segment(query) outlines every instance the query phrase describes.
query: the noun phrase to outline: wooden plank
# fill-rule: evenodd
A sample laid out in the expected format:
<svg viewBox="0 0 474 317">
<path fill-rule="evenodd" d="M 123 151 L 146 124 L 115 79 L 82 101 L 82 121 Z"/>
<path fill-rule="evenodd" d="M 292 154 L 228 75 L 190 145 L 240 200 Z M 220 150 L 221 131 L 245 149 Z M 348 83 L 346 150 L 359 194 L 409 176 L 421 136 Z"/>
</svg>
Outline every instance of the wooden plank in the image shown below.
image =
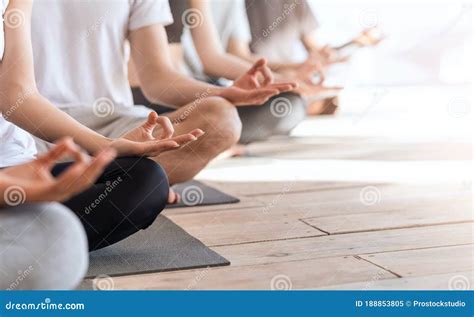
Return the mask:
<svg viewBox="0 0 474 317">
<path fill-rule="evenodd" d="M 165 209 L 164 214 L 168 216 L 209 212 L 219 212 L 240 210 L 251 208 L 256 209 L 261 206 L 261 209 L 273 209 L 273 205 L 280 205 L 284 208 L 298 206 L 312 206 L 317 203 L 320 204 L 326 204 L 332 202 L 340 203 L 340 197 L 343 196 L 349 197 L 348 193 L 352 193 L 350 197 L 354 198 L 366 184 L 338 182 L 311 183 L 313 187 L 305 188 L 308 182 L 291 182 L 247 183 L 235 183 L 211 182 L 205 181 L 210 185 L 220 189 L 240 198 L 241 202 L 236 204 L 207 206 L 201 206 L 171 209 Z M 323 196 L 327 192 L 332 193 L 333 199 L 329 199 L 326 195 L 324 199 L 316 200 L 314 198 Z M 258 198 L 265 195 L 269 198 L 265 200 Z M 270 188 L 268 190 L 264 189 L 266 185 Z M 299 196 L 285 196 L 297 194 Z M 334 194 L 337 189 L 338 193 Z"/>
<path fill-rule="evenodd" d="M 250 209 L 220 212 L 204 212 L 198 215 L 194 214 L 175 214 L 170 216 L 170 219 L 185 229 L 189 233 L 202 241 L 209 246 L 243 243 L 272 240 L 325 235 L 324 233 L 303 223 L 296 218 L 286 216 L 276 217 L 268 212 L 263 208 Z"/>
<path fill-rule="evenodd" d="M 199 206 L 179 208 L 166 209 L 163 211 L 164 215 L 169 216 L 179 214 L 177 215 L 186 214 L 199 214 L 205 212 L 209 212 L 216 211 L 214 212 L 229 211 L 237 211 L 250 208 L 263 207 L 265 204 L 255 199 L 239 195 L 234 195 L 241 200 L 239 203 L 233 204 L 218 205 L 208 206 Z"/>
<path fill-rule="evenodd" d="M 454 202 L 449 201 L 442 204 L 426 202 L 426 206 L 419 208 L 405 208 L 397 210 L 392 210 L 382 209 L 378 212 L 356 213 L 344 215 L 326 216 L 320 216 L 302 219 L 306 223 L 311 226 L 332 234 L 350 233 L 357 232 L 421 226 L 455 223 L 469 222 L 474 220 L 472 212 L 472 201 L 470 198 Z M 398 207 L 394 206 L 391 209 Z"/>
<path fill-rule="evenodd" d="M 310 219 L 306 221 L 309 225 L 298 220 L 300 219 L 315 218 L 330 219 L 334 217 L 340 217 L 340 219 L 346 219 L 356 218 L 358 214 L 363 213 L 367 223 L 362 223 L 359 227 L 351 226 L 351 221 L 345 224 L 351 230 L 356 231 L 365 226 L 371 226 L 372 220 L 370 215 L 380 219 L 379 223 L 386 220 L 383 215 L 391 210 L 403 209 L 410 210 L 414 214 L 424 214 L 430 220 L 432 207 L 426 206 L 426 202 L 416 199 L 400 202 L 400 199 L 384 200 L 381 204 L 383 208 L 379 205 L 375 206 L 366 206 L 359 202 L 325 202 L 303 206 L 297 204 L 289 205 L 280 202 L 293 195 L 282 194 L 265 206 L 238 210 L 223 209 L 218 211 L 201 211 L 198 215 L 194 214 L 166 213 L 171 219 L 190 233 L 211 246 L 252 242 L 306 237 L 323 235 L 325 233 L 315 228 L 320 224 L 313 223 Z M 433 198 L 432 204 L 439 206 L 445 206 L 447 211 L 454 204 L 452 199 Z M 313 197 L 311 193 L 306 193 L 306 197 Z M 322 231 L 326 231 L 327 227 L 321 226 Z M 340 214 L 344 216 L 334 216 Z M 350 214 L 349 218 L 345 216 Z"/>
<path fill-rule="evenodd" d="M 405 204 L 420 205 L 434 205 L 432 201 L 440 199 L 443 201 L 455 202 L 461 199 L 472 199 L 472 194 L 471 187 L 463 185 L 425 185 L 421 186 L 405 185 L 389 185 L 365 183 L 355 187 L 315 191 L 309 195 L 307 192 L 292 192 L 292 185 L 295 183 L 288 182 L 286 189 L 277 194 L 256 197 L 256 199 L 267 205 L 277 201 L 280 206 L 320 206 L 318 205 L 334 202 L 347 204 L 351 203 L 352 207 L 364 210 L 370 209 L 392 209 Z"/>
<path fill-rule="evenodd" d="M 335 158 L 349 160 L 353 159 L 366 160 L 389 161 L 406 161 L 421 160 L 425 161 L 434 160 L 472 160 L 471 144 L 467 142 L 409 142 L 387 141 L 386 139 L 378 138 L 355 140 L 351 140 L 343 139 L 338 142 L 328 142 L 328 139 L 320 138 L 304 138 L 270 143 L 265 146 L 251 147 L 250 152 L 252 155 L 282 159 L 312 159 L 316 160 L 333 159 Z"/>
<path fill-rule="evenodd" d="M 384 268 L 392 271 L 404 277 L 446 273 L 451 273 L 469 271 L 473 269 L 473 257 L 474 245 L 470 245 L 443 247 L 427 249 L 401 251 L 364 255 L 360 255 L 361 258 Z"/>
<path fill-rule="evenodd" d="M 349 188 L 360 188 L 365 186 L 364 183 L 358 182 L 337 182 L 315 181 L 299 181 L 295 182 L 293 181 L 283 182 L 279 181 L 251 182 L 230 182 L 208 181 L 204 182 L 226 192 L 231 193 L 237 196 L 256 197 L 266 195 L 277 194 L 290 191 L 291 193 L 306 192 L 317 192 L 331 190 L 337 190 Z"/>
<path fill-rule="evenodd" d="M 335 290 L 470 290 L 474 289 L 474 271 L 465 271 L 467 272 L 462 272 L 442 274 L 413 277 L 390 279 L 375 279 L 371 281 L 329 286 L 330 287 L 323 287 L 320 289 Z"/>
<path fill-rule="evenodd" d="M 337 257 L 304 261 L 300 261 L 241 267 L 230 267 L 152 274 L 114 278 L 115 289 L 221 289 L 254 289 L 267 290 L 278 287 L 296 289 L 311 289 L 325 286 L 367 281 L 376 276 L 382 279 L 395 277 L 394 275 L 367 262 L 353 257 Z"/>
<path fill-rule="evenodd" d="M 347 182 L 292 182 L 232 182 L 202 181 L 208 185 L 239 198 L 241 202 L 237 204 L 206 206 L 200 206 L 172 209 L 165 209 L 165 215 L 199 213 L 205 211 L 237 210 L 257 207 L 266 205 L 265 203 L 255 198 L 264 195 L 280 195 L 280 193 L 303 193 L 303 195 L 309 192 L 315 192 L 330 191 L 355 188 L 360 189 L 367 185 L 363 183 Z M 385 184 L 378 184 L 379 187 Z"/>
<path fill-rule="evenodd" d="M 164 209 L 164 215 L 169 216 L 177 214 L 194 214 L 212 211 L 232 211 L 265 206 L 265 203 L 255 198 L 264 195 L 271 195 L 290 192 L 293 193 L 297 192 L 304 193 L 315 191 L 322 192 L 320 191 L 336 190 L 352 188 L 359 188 L 364 185 L 357 183 L 335 182 L 265 182 L 248 183 L 204 181 L 207 184 L 227 193 L 238 197 L 241 201 L 236 204 L 205 206 L 199 206 L 182 208 Z"/>
<path fill-rule="evenodd" d="M 428 212 L 432 210 L 434 205 L 440 208 L 450 209 L 453 205 L 463 204 L 469 206 L 472 200 L 470 196 L 463 194 L 448 196 L 432 194 L 423 196 L 413 197 L 407 196 L 402 199 L 398 196 L 390 197 L 384 196 L 377 204 L 364 204 L 360 199 L 354 200 L 346 200 L 348 193 L 341 193 L 339 200 L 333 201 L 325 199 L 320 193 L 317 194 L 321 201 L 317 202 L 307 202 L 314 199 L 314 195 L 309 194 L 307 199 L 300 197 L 303 201 L 296 201 L 291 205 L 284 199 L 291 199 L 291 196 L 275 196 L 271 203 L 266 204 L 272 208 L 267 207 L 274 216 L 280 216 L 280 211 L 302 219 L 317 217 L 327 217 L 346 216 L 348 217 L 359 214 L 368 214 L 385 213 L 390 211 L 407 210 L 422 212 Z"/>
<path fill-rule="evenodd" d="M 328 257 L 342 256 L 404 250 L 468 244 L 473 243 L 474 224 L 456 224 L 439 226 L 358 233 L 310 238 L 275 241 L 227 246 L 213 247 L 215 251 L 229 259 L 233 266 L 274 263 Z"/>
</svg>

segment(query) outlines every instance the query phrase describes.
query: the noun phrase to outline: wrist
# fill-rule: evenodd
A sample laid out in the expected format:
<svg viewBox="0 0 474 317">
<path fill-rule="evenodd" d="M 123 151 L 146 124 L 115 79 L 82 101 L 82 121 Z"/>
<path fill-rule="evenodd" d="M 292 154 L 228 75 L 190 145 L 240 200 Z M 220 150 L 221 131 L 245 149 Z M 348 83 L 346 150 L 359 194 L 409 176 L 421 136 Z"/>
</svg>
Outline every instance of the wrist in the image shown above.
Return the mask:
<svg viewBox="0 0 474 317">
<path fill-rule="evenodd" d="M 227 87 L 223 87 L 215 86 L 211 88 L 208 88 L 207 93 L 209 97 L 214 96 L 218 97 L 222 97 L 224 92 L 226 88 Z M 205 94 L 204 92 L 203 94 Z"/>
<path fill-rule="evenodd" d="M 92 142 L 87 142 L 89 146 L 85 147 L 84 147 L 91 155 L 95 155 L 108 148 L 112 146 L 113 141 L 114 140 L 101 135 L 98 135 L 98 137 L 93 139 Z"/>
</svg>

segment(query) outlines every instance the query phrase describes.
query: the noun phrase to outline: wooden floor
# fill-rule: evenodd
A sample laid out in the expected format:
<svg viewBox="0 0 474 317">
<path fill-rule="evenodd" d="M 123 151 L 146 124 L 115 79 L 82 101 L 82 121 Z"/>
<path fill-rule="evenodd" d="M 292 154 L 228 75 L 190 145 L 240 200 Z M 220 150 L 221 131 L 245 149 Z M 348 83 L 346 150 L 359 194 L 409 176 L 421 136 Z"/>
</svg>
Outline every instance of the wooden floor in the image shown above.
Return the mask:
<svg viewBox="0 0 474 317">
<path fill-rule="evenodd" d="M 473 244 L 472 183 L 469 175 L 472 150 L 471 143 L 447 138 L 407 140 L 402 138 L 361 135 L 337 136 L 318 132 L 289 139 L 278 139 L 250 147 L 251 157 L 227 160 L 213 164 L 199 177 L 216 187 L 241 198 L 241 204 L 166 210 L 165 215 L 216 251 L 231 261 L 231 266 L 175 272 L 138 275 L 114 278 L 114 289 L 391 289 L 464 289 L 473 287 Z M 338 118 L 309 120 L 305 125 L 340 126 L 346 115 Z"/>
</svg>

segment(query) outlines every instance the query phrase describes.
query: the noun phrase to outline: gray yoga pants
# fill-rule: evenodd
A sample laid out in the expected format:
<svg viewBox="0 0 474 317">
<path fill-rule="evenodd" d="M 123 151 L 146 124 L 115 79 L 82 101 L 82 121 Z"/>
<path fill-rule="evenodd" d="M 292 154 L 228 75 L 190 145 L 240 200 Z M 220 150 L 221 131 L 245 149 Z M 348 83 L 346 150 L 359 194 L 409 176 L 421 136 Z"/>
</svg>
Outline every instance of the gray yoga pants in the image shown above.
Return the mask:
<svg viewBox="0 0 474 317">
<path fill-rule="evenodd" d="M 272 136 L 283 135 L 288 135 L 297 125 L 303 121 L 306 115 L 306 101 L 300 95 L 292 93 L 283 93 L 272 98 L 264 104 L 259 106 L 253 106 L 237 107 L 242 124 L 242 133 L 239 143 L 244 144 L 248 144 L 259 141 L 264 141 L 268 139 Z"/>
<path fill-rule="evenodd" d="M 16 207 L 0 208 L 0 290 L 56 290 L 73 289 L 81 282 L 88 268 L 88 251 L 87 238 L 84 229 L 76 215 L 66 207 L 58 203 L 41 203 L 36 204 L 27 204 Z"/>
</svg>

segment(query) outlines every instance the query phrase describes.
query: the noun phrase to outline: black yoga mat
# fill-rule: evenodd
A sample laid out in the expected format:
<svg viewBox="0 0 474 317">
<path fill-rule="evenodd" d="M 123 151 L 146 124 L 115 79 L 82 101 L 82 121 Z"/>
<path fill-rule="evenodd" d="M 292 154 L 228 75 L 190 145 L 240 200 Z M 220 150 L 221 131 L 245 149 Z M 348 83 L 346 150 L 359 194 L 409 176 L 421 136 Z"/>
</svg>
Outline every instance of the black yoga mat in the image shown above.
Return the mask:
<svg viewBox="0 0 474 317">
<path fill-rule="evenodd" d="M 181 195 L 181 201 L 177 204 L 172 205 L 168 205 L 167 208 L 180 208 L 184 207 L 205 206 L 225 204 L 231 204 L 240 202 L 240 199 L 230 195 L 222 192 L 216 189 L 206 185 L 198 181 L 192 181 L 176 185 L 172 187 L 175 191 Z"/>
<path fill-rule="evenodd" d="M 94 251 L 90 253 L 90 264 L 87 276 L 94 277 L 102 275 L 113 276 L 159 272 L 230 265 L 229 261 L 207 247 L 200 241 L 189 234 L 173 222 L 164 216 L 160 215 L 151 227 L 145 230 L 139 232 L 116 244 L 100 250 Z"/>
</svg>

